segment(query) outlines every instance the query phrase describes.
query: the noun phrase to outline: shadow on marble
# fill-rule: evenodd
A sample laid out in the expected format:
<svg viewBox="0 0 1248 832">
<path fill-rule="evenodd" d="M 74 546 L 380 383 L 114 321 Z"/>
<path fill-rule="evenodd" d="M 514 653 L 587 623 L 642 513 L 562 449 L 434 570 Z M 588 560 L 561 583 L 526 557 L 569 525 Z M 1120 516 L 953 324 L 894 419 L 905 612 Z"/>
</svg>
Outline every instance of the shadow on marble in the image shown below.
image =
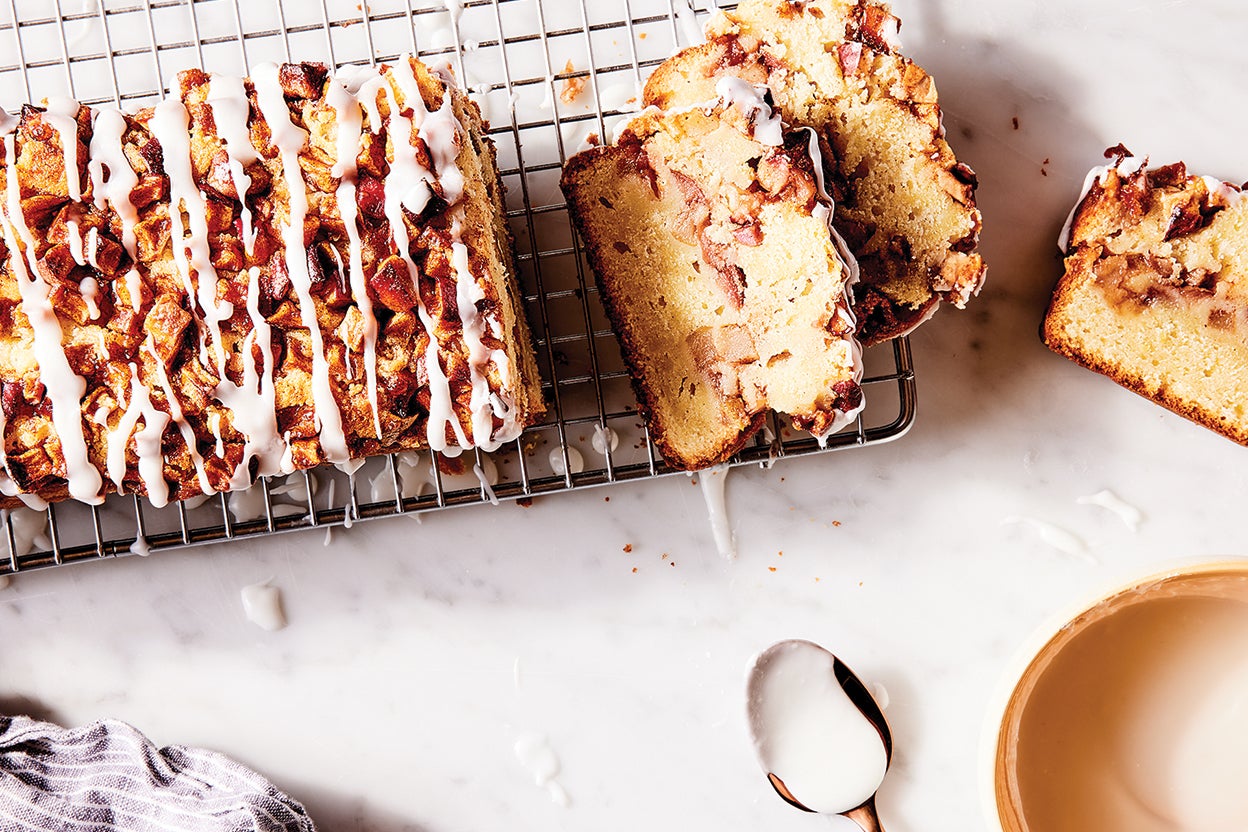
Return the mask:
<svg viewBox="0 0 1248 832">
<path fill-rule="evenodd" d="M 878 803 L 884 816 L 890 817 L 889 807 L 907 805 L 914 801 L 921 789 L 909 767 L 909 761 L 923 759 L 918 744 L 928 732 L 924 730 L 919 709 L 906 706 L 892 708 L 891 703 L 909 703 L 921 701 L 922 694 L 905 670 L 896 666 L 884 666 L 874 677 L 887 692 L 890 707 L 884 709 L 894 744 L 894 752 L 889 774 L 885 779 L 878 793 Z M 898 820 L 889 820 L 887 828 L 893 832 L 909 832 Z"/>
<path fill-rule="evenodd" d="M 26 716 L 36 720 L 61 724 L 56 711 L 39 700 L 24 695 L 0 695 L 0 715 L 9 716 Z"/>
<path fill-rule="evenodd" d="M 1034 427 L 1037 412 L 1054 405 L 1044 396 L 1047 372 L 1061 363 L 1042 346 L 1038 332 L 1051 292 L 1062 270 L 1056 240 L 1088 168 L 1100 162 L 1106 139 L 1093 125 L 1081 121 L 1072 104 L 1080 89 L 1060 63 L 1053 44 L 1039 44 L 1033 49 L 968 35 L 948 23 L 940 0 L 931 0 L 916 13 L 917 45 L 906 50 L 936 78 L 949 140 L 959 158 L 974 167 L 981 183 L 976 196 L 984 218 L 980 249 L 989 267 L 984 291 L 963 310 L 945 309 L 913 335 L 920 399 L 917 429 L 907 443 L 959 444 L 970 440 L 962 434 L 1029 422 Z"/>
<path fill-rule="evenodd" d="M 344 794 L 334 794 L 309 783 L 306 787 L 291 786 L 288 792 L 302 803 L 319 830 L 326 832 L 431 832 L 428 827 L 385 811 L 369 806 L 360 798 Z"/>
</svg>

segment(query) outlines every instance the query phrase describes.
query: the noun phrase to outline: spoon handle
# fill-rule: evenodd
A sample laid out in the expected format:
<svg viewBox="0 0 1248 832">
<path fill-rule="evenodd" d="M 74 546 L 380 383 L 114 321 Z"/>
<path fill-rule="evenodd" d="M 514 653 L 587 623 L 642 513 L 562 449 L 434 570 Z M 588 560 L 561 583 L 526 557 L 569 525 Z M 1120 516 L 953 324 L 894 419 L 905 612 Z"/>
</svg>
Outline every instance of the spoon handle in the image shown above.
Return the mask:
<svg viewBox="0 0 1248 832">
<path fill-rule="evenodd" d="M 880 822 L 873 797 L 864 804 L 844 814 L 845 817 L 853 821 L 865 832 L 885 832 Z"/>
</svg>

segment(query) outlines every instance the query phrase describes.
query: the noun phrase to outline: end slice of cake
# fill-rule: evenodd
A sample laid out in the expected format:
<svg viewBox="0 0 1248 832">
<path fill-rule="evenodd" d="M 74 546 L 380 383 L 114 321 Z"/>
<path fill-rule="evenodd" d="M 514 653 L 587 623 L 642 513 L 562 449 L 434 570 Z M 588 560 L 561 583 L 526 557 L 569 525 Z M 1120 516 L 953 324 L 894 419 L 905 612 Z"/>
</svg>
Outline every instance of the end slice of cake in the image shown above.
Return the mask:
<svg viewBox="0 0 1248 832">
<path fill-rule="evenodd" d="M 24 108 L 20 120 L 0 119 L 0 507 L 74 498 L 96 504 L 109 492 L 145 494 L 153 504 L 248 487 L 259 478 L 394 451 L 429 448 L 451 456 L 471 447 L 489 451 L 515 439 L 543 413 L 540 381 L 518 286 L 496 155 L 476 107 L 460 89 L 413 58 L 336 76 L 320 63 L 261 65 L 246 79 L 193 70 L 179 74 L 164 101 L 131 114 L 60 98 Z"/>
<path fill-rule="evenodd" d="M 1106 152 L 1113 164 L 1093 170 L 1060 242 L 1066 254 L 1065 273 L 1057 285 L 1042 328 L 1043 341 L 1056 352 L 1176 412 L 1243 444 L 1248 444 L 1248 202 L 1238 188 L 1210 177 L 1189 175 L 1182 162 L 1148 170 L 1147 163 L 1119 146 Z"/>
<path fill-rule="evenodd" d="M 645 103 L 667 109 L 689 106 L 710 97 L 718 79 L 730 75 L 772 88 L 777 109 L 787 123 L 814 128 L 830 147 L 829 187 L 837 203 L 835 223 L 861 265 L 862 281 L 855 287 L 860 339 L 869 345 L 908 332 L 929 317 L 941 301 L 962 307 L 981 287 L 986 269 L 976 249 L 982 220 L 973 196 L 978 183 L 972 170 L 957 160 L 944 137 L 935 83 L 923 69 L 897 52 L 896 35 L 900 24 L 887 5 L 863 0 L 745 0 L 733 11 L 714 16 L 707 26 L 708 42 L 682 51 L 655 69 L 644 90 Z"/>
<path fill-rule="evenodd" d="M 561 182 L 595 270 L 604 306 L 615 328 L 654 441 L 671 466 L 693 470 L 726 461 L 760 428 L 768 408 L 783 411 L 800 427 L 821 438 L 851 422 L 861 407 L 861 358 L 847 292 L 851 273 L 839 253 L 828 222 L 829 210 L 808 131 L 786 131 L 757 88 L 729 78 L 712 101 L 671 113 L 649 108 L 630 123 L 614 146 L 587 150 L 568 161 Z"/>
</svg>

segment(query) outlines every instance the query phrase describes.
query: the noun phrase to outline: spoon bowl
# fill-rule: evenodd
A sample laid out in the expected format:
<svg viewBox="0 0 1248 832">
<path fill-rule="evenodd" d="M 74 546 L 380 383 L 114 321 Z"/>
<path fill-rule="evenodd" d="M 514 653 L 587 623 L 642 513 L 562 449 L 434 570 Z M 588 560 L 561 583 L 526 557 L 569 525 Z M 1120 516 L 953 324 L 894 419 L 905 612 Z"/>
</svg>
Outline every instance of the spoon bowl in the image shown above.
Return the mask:
<svg viewBox="0 0 1248 832">
<path fill-rule="evenodd" d="M 862 681 L 832 653 L 807 640 L 788 640 L 777 643 L 758 655 L 750 668 L 747 686 L 749 726 L 757 753 L 769 781 L 779 796 L 791 805 L 806 812 L 844 815 L 868 832 L 882 832 L 875 806 L 875 794 L 892 759 L 892 736 L 883 713 Z"/>
</svg>

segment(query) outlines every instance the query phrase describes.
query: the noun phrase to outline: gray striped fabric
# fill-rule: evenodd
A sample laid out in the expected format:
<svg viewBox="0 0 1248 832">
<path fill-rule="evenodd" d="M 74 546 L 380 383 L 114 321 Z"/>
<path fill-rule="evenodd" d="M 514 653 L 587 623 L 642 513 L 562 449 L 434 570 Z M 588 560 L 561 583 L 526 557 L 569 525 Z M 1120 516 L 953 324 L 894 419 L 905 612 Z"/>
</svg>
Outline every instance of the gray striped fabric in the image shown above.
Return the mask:
<svg viewBox="0 0 1248 832">
<path fill-rule="evenodd" d="M 0 717 L 0 830 L 7 832 L 122 832 L 315 832 L 315 826 L 302 807 L 260 775 L 217 752 L 179 746 L 157 749 L 147 738 L 126 723 L 110 719 L 72 730 L 24 717 Z"/>
</svg>

